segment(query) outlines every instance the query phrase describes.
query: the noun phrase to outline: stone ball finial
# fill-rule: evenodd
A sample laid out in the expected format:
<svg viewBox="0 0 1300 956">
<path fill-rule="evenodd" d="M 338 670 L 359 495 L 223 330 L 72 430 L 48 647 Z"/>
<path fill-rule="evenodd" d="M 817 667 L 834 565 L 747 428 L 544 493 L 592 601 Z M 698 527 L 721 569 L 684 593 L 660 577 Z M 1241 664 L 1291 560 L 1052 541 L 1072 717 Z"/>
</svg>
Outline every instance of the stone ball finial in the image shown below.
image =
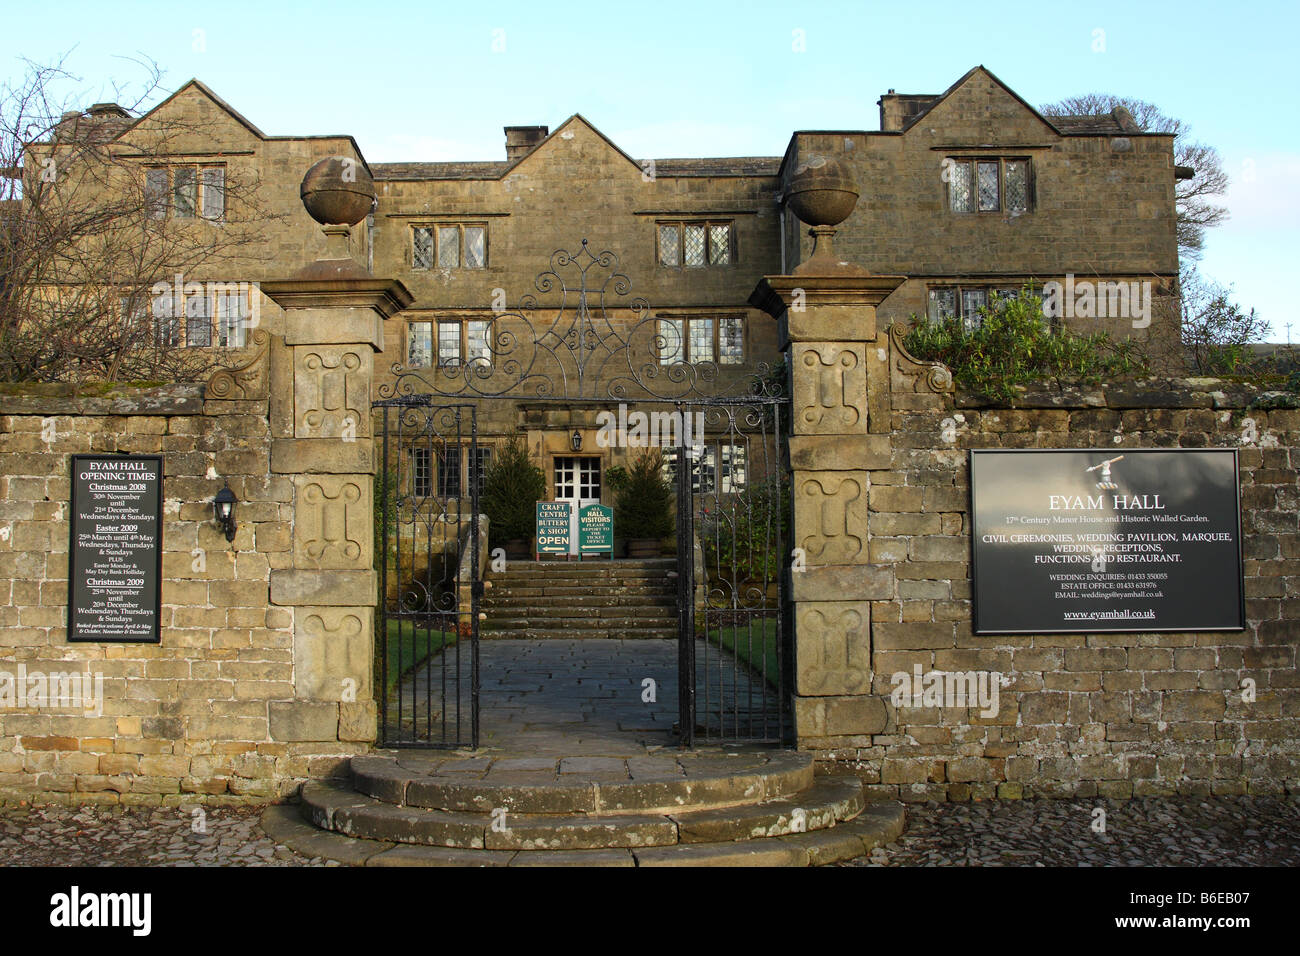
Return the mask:
<svg viewBox="0 0 1300 956">
<path fill-rule="evenodd" d="M 835 226 L 847 218 L 855 207 L 860 194 L 849 166 L 840 160 L 819 155 L 811 155 L 799 163 L 791 177 L 787 194 L 787 205 L 800 220 L 811 226 Z"/>
<path fill-rule="evenodd" d="M 373 179 L 362 163 L 356 159 L 340 156 L 332 156 L 317 162 L 306 173 L 301 184 L 300 195 L 306 210 L 316 222 L 324 226 L 352 226 L 362 221 L 372 211 L 376 196 Z"/>
</svg>

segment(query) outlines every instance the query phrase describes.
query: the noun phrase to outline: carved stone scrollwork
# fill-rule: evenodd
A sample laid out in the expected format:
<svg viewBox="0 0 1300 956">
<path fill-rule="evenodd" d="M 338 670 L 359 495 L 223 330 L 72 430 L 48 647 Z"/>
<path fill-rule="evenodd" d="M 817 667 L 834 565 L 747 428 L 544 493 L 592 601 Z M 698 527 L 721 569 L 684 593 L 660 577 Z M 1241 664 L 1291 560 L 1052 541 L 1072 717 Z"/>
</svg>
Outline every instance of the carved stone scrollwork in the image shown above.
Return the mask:
<svg viewBox="0 0 1300 956">
<path fill-rule="evenodd" d="M 269 363 L 268 358 L 270 335 L 265 329 L 255 329 L 251 335 L 252 344 L 257 350 L 248 362 L 231 368 L 222 368 L 212 374 L 205 384 L 204 398 L 212 400 L 266 400 L 269 396 Z"/>
<path fill-rule="evenodd" d="M 913 356 L 905 346 L 905 339 L 910 329 L 910 324 L 896 321 L 889 328 L 890 343 L 895 358 L 892 370 L 893 386 L 896 391 L 929 392 L 939 394 L 952 392 L 954 388 L 953 376 L 947 366 L 939 362 L 922 361 Z"/>
</svg>

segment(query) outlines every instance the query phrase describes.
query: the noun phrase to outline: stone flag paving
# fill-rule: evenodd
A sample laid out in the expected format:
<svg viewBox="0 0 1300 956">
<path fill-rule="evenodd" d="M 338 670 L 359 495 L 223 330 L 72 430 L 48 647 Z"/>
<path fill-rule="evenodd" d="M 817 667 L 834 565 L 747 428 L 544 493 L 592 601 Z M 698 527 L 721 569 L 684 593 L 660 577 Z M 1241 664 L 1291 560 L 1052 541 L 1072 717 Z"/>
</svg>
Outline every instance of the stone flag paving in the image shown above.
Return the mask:
<svg viewBox="0 0 1300 956">
<path fill-rule="evenodd" d="M 521 640 L 503 639 L 480 641 L 480 744 L 482 748 L 539 755 L 637 755 L 676 745 L 675 727 L 678 717 L 676 640 L 544 639 Z M 748 669 L 725 652 L 710 648 L 707 674 L 702 666 L 697 674 L 697 724 L 716 732 L 721 713 L 734 714 L 739 700 L 741 714 L 748 714 L 753 700 L 752 727 L 760 729 L 764 716 L 758 708 L 764 696 Z M 416 723 L 425 726 L 424 700 L 431 702 L 435 734 L 439 728 L 437 715 L 446 708 L 454 724 L 456 694 L 460 693 L 462 720 L 469 720 L 468 694 L 470 659 L 466 645 L 456 661 L 455 647 L 448 649 L 446 663 L 435 658 L 405 681 L 397 692 L 405 702 L 418 701 L 422 709 L 404 721 L 408 735 Z M 704 661 L 704 643 L 697 640 L 697 660 Z M 397 695 L 390 702 L 390 717 L 395 716 Z M 770 727 L 775 728 L 775 714 L 767 714 Z"/>
</svg>

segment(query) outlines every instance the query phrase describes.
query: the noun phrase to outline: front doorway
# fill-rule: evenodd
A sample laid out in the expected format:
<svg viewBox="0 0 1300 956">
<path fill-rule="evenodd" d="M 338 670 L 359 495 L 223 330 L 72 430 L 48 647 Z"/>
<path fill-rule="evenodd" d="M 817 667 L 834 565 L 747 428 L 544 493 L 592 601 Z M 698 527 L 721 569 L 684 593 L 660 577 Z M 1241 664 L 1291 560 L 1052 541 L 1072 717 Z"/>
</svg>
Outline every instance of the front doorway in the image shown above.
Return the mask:
<svg viewBox="0 0 1300 956">
<path fill-rule="evenodd" d="M 557 456 L 554 460 L 554 476 L 555 500 L 570 503 L 570 555 L 578 555 L 578 519 L 581 508 L 601 502 L 601 458 L 593 456 Z"/>
</svg>

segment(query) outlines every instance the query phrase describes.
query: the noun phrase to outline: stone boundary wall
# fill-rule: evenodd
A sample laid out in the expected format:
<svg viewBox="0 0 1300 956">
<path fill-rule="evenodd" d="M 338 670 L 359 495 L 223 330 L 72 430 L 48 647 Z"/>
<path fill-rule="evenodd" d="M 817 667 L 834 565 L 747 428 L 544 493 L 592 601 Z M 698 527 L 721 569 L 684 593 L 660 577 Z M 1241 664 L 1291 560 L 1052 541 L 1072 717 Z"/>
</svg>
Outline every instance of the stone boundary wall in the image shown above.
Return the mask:
<svg viewBox="0 0 1300 956">
<path fill-rule="evenodd" d="M 302 779 L 331 773 L 374 740 L 374 705 L 311 702 L 297 685 L 314 663 L 302 657 L 313 646 L 295 633 L 295 608 L 271 603 L 271 572 L 293 567 L 294 477 L 272 468 L 272 434 L 264 364 L 215 386 L 176 386 L 79 399 L 53 394 L 0 395 L 0 670 L 102 672 L 104 707 L 100 717 L 65 709 L 0 708 L 0 800 L 164 805 L 264 801 L 291 794 Z M 67 643 L 70 454 L 96 452 L 164 455 L 162 638 L 159 644 Z M 237 498 L 237 535 L 228 543 L 213 519 L 212 498 L 226 479 Z M 212 400 L 214 393 L 241 397 Z"/>
<path fill-rule="evenodd" d="M 1254 392 L 1207 380 L 1188 380 L 1172 385 L 1115 387 L 1026 397 L 1014 407 L 992 407 L 962 396 L 894 392 L 890 459 L 869 470 L 869 562 L 892 579 L 870 607 L 871 692 L 885 704 L 879 733 L 800 740 L 823 759 L 849 764 L 880 794 L 911 801 L 1056 796 L 1110 797 L 1300 792 L 1300 681 L 1295 670 L 1300 633 L 1300 411 L 1250 409 Z M 1107 448 L 1118 447 L 1237 447 L 1240 451 L 1242 527 L 1247 625 L 1244 632 L 974 636 L 971 629 L 970 532 L 967 448 Z M 996 671 L 1008 676 L 997 715 L 983 719 L 976 708 L 894 708 L 890 675 L 917 667 L 926 670 Z M 1257 684 L 1257 700 L 1246 704 L 1240 688 L 1247 677 Z"/>
</svg>

